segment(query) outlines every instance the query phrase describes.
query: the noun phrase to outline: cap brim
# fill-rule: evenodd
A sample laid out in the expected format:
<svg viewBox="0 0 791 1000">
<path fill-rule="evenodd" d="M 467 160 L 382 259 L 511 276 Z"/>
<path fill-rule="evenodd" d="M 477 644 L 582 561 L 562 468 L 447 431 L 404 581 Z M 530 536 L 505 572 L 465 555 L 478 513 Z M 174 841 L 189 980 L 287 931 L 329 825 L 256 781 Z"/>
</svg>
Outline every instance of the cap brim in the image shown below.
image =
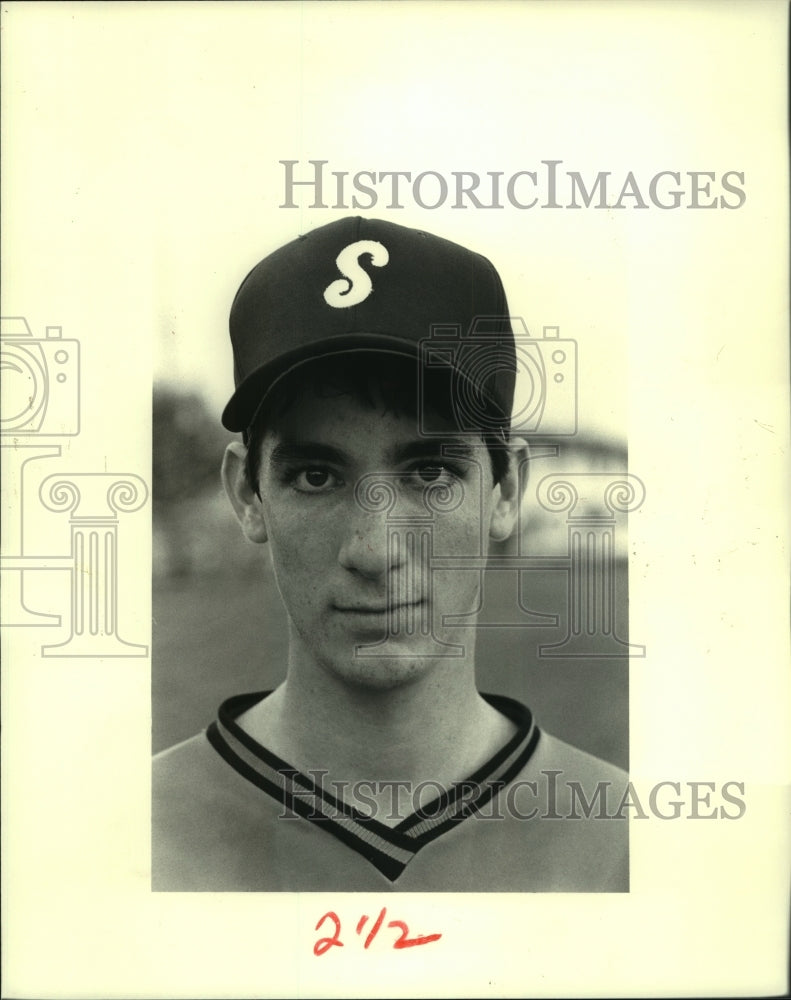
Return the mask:
<svg viewBox="0 0 791 1000">
<path fill-rule="evenodd" d="M 250 427 L 265 398 L 279 381 L 302 364 L 334 355 L 364 351 L 388 354 L 415 359 L 419 357 L 420 345 L 414 341 L 381 334 L 358 333 L 323 339 L 303 346 L 255 369 L 237 387 L 222 414 L 222 425 L 231 432 L 244 432 Z"/>
</svg>

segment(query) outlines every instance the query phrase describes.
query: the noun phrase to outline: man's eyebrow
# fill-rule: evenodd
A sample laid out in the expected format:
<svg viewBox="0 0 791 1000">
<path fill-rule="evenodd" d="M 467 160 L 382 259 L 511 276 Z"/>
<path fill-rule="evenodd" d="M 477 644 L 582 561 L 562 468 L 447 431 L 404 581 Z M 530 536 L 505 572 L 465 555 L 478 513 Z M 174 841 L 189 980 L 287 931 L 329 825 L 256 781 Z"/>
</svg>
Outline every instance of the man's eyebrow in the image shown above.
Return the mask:
<svg viewBox="0 0 791 1000">
<path fill-rule="evenodd" d="M 417 459 L 432 459 L 440 462 L 444 457 L 452 457 L 462 460 L 473 461 L 479 449 L 473 448 L 466 440 L 454 437 L 414 440 L 395 447 L 392 456 L 393 464 L 399 464 Z M 320 442 L 298 440 L 300 441 L 282 441 L 273 448 L 269 461 L 275 465 L 291 464 L 297 462 L 326 462 L 338 465 L 347 465 L 351 463 L 351 458 L 346 452 L 332 445 Z"/>
<path fill-rule="evenodd" d="M 446 456 L 458 458 L 464 460 L 474 460 L 477 451 L 465 439 L 449 436 L 448 438 L 424 439 L 413 441 L 396 448 L 394 456 L 396 464 L 418 458 L 424 458 L 441 459 Z"/>
<path fill-rule="evenodd" d="M 324 461 L 336 464 L 344 464 L 348 462 L 348 456 L 343 451 L 325 443 L 306 441 L 284 441 L 275 446 L 271 454 L 270 461 L 274 464 L 282 464 L 309 461 Z"/>
</svg>

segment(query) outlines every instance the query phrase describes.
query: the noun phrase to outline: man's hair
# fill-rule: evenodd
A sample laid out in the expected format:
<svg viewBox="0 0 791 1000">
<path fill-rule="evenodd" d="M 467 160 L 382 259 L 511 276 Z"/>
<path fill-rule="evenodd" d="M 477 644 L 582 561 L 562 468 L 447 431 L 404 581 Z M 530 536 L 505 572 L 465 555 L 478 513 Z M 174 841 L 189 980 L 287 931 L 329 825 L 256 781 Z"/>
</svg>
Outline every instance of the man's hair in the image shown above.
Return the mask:
<svg viewBox="0 0 791 1000">
<path fill-rule="evenodd" d="M 382 352 L 361 352 L 350 354 L 340 354 L 303 363 L 280 379 L 265 397 L 244 437 L 247 450 L 245 473 L 249 487 L 260 497 L 258 485 L 262 442 L 265 431 L 277 425 L 278 418 L 291 407 L 300 393 L 306 390 L 312 391 L 318 399 L 348 396 L 372 410 L 379 406 L 396 416 L 407 415 L 419 420 L 421 401 L 418 380 L 418 361 Z M 451 380 L 441 374 L 424 371 L 423 394 L 431 414 L 446 420 L 453 426 L 458 426 L 452 395 L 453 387 Z M 479 431 L 490 455 L 493 480 L 495 485 L 504 477 L 508 467 L 509 426 L 500 418 L 499 423 L 494 417 Z"/>
</svg>

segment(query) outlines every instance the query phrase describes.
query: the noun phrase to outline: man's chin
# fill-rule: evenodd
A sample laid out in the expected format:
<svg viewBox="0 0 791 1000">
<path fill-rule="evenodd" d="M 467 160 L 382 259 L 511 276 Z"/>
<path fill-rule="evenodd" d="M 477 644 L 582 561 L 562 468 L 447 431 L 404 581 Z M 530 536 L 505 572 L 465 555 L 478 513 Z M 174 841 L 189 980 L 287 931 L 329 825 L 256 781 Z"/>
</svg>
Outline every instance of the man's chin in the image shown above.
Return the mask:
<svg viewBox="0 0 791 1000">
<path fill-rule="evenodd" d="M 350 687 L 362 690 L 387 692 L 412 684 L 418 681 L 432 670 L 436 662 L 432 657 L 418 656 L 408 653 L 401 655 L 373 655 L 377 645 L 366 646 L 362 645 L 349 659 L 327 665 L 333 674 Z"/>
</svg>

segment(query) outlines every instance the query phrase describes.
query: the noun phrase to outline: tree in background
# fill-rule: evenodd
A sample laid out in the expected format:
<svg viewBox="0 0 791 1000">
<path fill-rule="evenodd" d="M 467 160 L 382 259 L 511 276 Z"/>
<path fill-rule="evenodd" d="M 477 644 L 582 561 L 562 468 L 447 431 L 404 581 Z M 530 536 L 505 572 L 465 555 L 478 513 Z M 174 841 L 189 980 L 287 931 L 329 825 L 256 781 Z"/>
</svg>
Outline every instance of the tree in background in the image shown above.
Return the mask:
<svg viewBox="0 0 791 1000">
<path fill-rule="evenodd" d="M 219 489 L 220 479 L 219 472 L 222 455 L 229 438 L 216 417 L 209 410 L 202 396 L 195 392 L 164 384 L 156 384 L 153 393 L 152 501 L 156 543 L 164 547 L 164 561 L 171 575 L 184 576 L 193 572 L 193 542 L 196 502 Z"/>
</svg>

